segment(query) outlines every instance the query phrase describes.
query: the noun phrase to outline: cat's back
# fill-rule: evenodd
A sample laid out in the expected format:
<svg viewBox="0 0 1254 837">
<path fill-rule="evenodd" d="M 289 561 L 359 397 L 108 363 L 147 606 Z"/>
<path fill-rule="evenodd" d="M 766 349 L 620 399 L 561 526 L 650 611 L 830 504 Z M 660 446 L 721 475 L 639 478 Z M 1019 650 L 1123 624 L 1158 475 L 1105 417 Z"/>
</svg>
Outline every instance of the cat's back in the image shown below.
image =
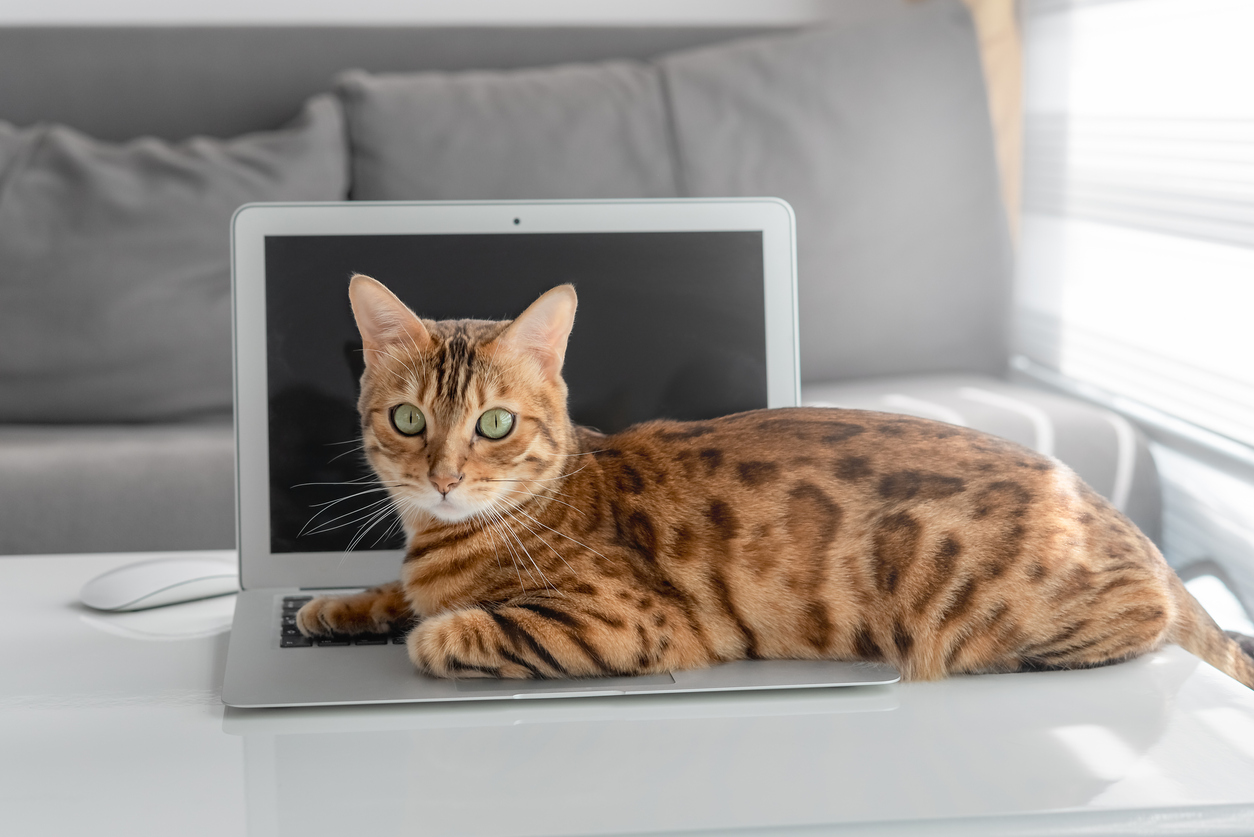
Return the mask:
<svg viewBox="0 0 1254 837">
<path fill-rule="evenodd" d="M 902 415 L 830 408 L 790 408 L 747 412 L 702 422 L 650 422 L 594 441 L 589 451 L 597 463 L 594 493 L 605 503 L 619 533 L 647 532 L 643 546 L 667 558 L 668 533 L 692 533 L 692 540 L 734 560 L 766 541 L 780 555 L 801 562 L 819 553 L 878 572 L 880 592 L 893 593 L 903 567 L 922 560 L 952 564 L 977 557 L 995 577 L 1016 563 L 1032 560 L 1028 573 L 1049 573 L 1038 556 L 1057 554 L 1060 541 L 1081 536 L 1088 542 L 1109 541 L 1120 554 L 1145 548 L 1144 537 L 1061 463 L 1011 442 L 970 429 Z"/>
<path fill-rule="evenodd" d="M 895 414 L 823 408 L 761 410 L 694 423 L 652 422 L 589 441 L 598 465 L 599 519 L 605 521 L 607 537 L 654 562 L 679 588 L 694 591 L 716 622 L 729 613 L 721 654 L 785 656 L 808 653 L 892 660 L 911 676 L 934 677 L 956 666 L 966 670 L 1008 666 L 1006 631 L 1030 637 L 1052 630 L 1058 610 L 1084 612 L 1101 590 L 1114 610 L 1144 607 L 1162 619 L 1165 566 L 1152 545 L 1136 528 L 1062 464 L 1014 443 L 966 428 Z M 986 637 L 989 647 L 959 652 L 959 637 Z"/>
<path fill-rule="evenodd" d="M 624 477 L 625 484 L 664 485 L 671 470 L 691 479 L 749 489 L 780 488 L 803 478 L 853 490 L 859 495 L 871 494 L 881 501 L 940 498 L 965 493 L 975 486 L 997 483 L 1006 491 L 1012 482 L 1023 489 L 1052 479 L 1044 476 L 1059 469 L 1071 476 L 1057 461 L 1009 441 L 975 430 L 905 415 L 833 408 L 802 407 L 751 411 L 699 422 L 655 421 L 637 425 L 615 435 L 590 438 L 586 446 L 603 464 Z"/>
</svg>

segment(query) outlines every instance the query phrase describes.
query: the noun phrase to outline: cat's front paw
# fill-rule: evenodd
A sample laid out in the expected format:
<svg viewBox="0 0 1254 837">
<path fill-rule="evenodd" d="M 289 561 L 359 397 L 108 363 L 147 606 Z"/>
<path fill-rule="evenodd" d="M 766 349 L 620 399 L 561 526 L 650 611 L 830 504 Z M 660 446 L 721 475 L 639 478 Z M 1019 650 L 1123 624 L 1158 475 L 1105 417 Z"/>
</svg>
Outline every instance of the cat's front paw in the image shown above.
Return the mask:
<svg viewBox="0 0 1254 837">
<path fill-rule="evenodd" d="M 402 594 L 398 583 L 394 582 L 354 594 L 339 596 L 320 596 L 308 602 L 296 614 L 296 626 L 306 636 L 384 634 L 409 628 L 415 619 Z"/>
<path fill-rule="evenodd" d="M 426 620 L 408 634 L 407 648 L 410 659 L 419 670 L 437 677 L 461 679 L 466 678 L 509 678 L 524 679 L 544 676 L 533 666 L 529 666 L 520 658 L 500 648 L 495 624 L 485 611 L 477 609 L 441 614 Z"/>
<path fill-rule="evenodd" d="M 296 626 L 305 636 L 323 636 L 346 632 L 338 627 L 337 611 L 344 611 L 343 606 L 333 597 L 318 597 L 304 604 L 296 615 Z"/>
<path fill-rule="evenodd" d="M 351 597 L 322 596 L 307 602 L 296 614 L 296 627 L 307 636 L 378 634 L 389 633 L 390 625 L 375 619 L 369 609 L 363 607 Z"/>
</svg>

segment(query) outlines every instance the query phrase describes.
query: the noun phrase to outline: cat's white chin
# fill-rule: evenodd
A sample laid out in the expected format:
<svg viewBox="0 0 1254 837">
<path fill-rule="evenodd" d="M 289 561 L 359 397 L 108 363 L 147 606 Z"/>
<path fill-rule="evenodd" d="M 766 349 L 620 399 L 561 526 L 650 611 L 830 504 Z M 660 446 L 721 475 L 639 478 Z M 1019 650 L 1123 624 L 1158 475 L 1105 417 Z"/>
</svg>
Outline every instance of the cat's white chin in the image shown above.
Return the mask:
<svg viewBox="0 0 1254 837">
<path fill-rule="evenodd" d="M 425 504 L 424 509 L 433 517 L 445 523 L 454 523 L 461 522 L 475 515 L 480 510 L 474 505 L 452 497 L 444 497 L 438 500 Z"/>
</svg>

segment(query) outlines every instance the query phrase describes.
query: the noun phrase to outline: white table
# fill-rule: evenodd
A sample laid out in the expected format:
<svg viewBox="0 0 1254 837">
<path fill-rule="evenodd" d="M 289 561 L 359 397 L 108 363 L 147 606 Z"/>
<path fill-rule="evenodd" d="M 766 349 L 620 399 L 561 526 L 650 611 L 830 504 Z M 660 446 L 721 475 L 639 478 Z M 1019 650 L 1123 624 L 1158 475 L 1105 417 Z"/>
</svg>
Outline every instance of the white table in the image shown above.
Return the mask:
<svg viewBox="0 0 1254 837">
<path fill-rule="evenodd" d="M 96 615 L 75 603 L 82 581 L 142 555 L 0 557 L 0 833 L 16 835 L 355 835 L 543 835 L 693 832 L 752 834 L 1254 834 L 1254 693 L 1175 647 L 1129 664 L 1088 671 L 957 678 L 941 683 L 807 691 L 296 710 L 227 711 L 218 700 L 232 599 L 225 598 L 135 614 Z"/>
</svg>

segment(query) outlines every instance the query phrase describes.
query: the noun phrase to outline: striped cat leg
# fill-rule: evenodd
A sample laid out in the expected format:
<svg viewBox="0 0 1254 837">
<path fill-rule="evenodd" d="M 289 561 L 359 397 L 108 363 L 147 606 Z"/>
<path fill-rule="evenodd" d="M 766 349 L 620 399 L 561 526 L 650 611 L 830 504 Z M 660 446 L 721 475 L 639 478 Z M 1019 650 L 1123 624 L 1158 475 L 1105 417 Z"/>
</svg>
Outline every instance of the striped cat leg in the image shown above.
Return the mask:
<svg viewBox="0 0 1254 837">
<path fill-rule="evenodd" d="M 486 608 L 475 607 L 452 611 L 427 619 L 408 636 L 409 656 L 417 667 L 434 675 L 444 677 L 566 678 L 638 673 L 641 654 L 637 646 L 644 635 L 615 620 L 607 620 L 618 625 L 617 631 L 602 617 L 590 618 L 567 600 L 525 601 Z"/>
<path fill-rule="evenodd" d="M 320 596 L 308 602 L 298 611 L 296 619 L 297 627 L 307 636 L 334 634 L 359 634 L 388 633 L 393 627 L 406 625 L 416 619 L 402 591 L 400 582 L 396 581 L 355 594 L 340 596 Z"/>
<path fill-rule="evenodd" d="M 1018 670 L 1032 671 L 1092 668 L 1121 662 L 1161 648 L 1170 626 L 1170 617 L 1167 609 L 1152 599 L 1144 603 L 1128 606 L 1116 611 L 1105 613 L 1098 611 L 1099 616 L 1094 618 L 1075 618 L 1059 625 L 1052 636 L 1020 649 Z"/>
</svg>

